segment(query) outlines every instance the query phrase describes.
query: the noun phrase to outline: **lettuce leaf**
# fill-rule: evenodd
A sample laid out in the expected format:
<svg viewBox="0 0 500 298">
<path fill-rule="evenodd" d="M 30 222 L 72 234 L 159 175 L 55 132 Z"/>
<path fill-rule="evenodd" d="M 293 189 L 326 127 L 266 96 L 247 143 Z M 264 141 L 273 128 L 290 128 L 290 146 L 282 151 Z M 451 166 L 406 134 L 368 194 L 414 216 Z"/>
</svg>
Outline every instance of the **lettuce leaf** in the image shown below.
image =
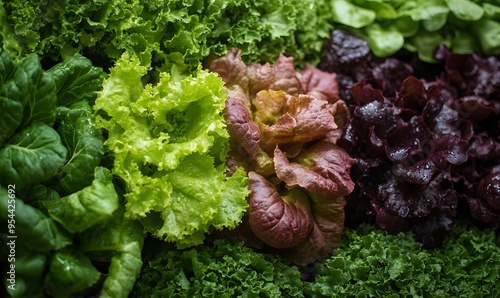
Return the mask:
<svg viewBox="0 0 500 298">
<path fill-rule="evenodd" d="M 22 57 L 30 53 L 36 53 L 57 61 L 79 52 L 94 56 L 109 63 L 109 59 L 116 60 L 125 52 L 134 53 L 146 66 L 161 60 L 194 71 L 204 59 L 212 53 L 223 55 L 230 46 L 238 46 L 245 50 L 245 57 L 249 60 L 273 61 L 281 53 L 296 54 L 302 63 L 307 58 L 315 58 L 321 49 L 322 41 L 328 37 L 328 31 L 331 27 L 324 12 L 329 9 L 325 1 L 304 1 L 262 0 L 250 2 L 241 0 L 222 0 L 216 1 L 198 0 L 186 1 L 180 0 L 161 2 L 148 0 L 138 1 L 109 1 L 95 0 L 84 3 L 74 0 L 68 0 L 56 3 L 7 2 L 2 5 L 2 29 L 0 33 L 0 42 L 13 56 Z"/>
<path fill-rule="evenodd" d="M 395 296 L 437 296 L 441 297 L 462 296 L 496 296 L 500 293 L 496 283 L 500 275 L 498 268 L 500 249 L 496 243 L 495 232 L 490 229 L 479 229 L 466 223 L 460 223 L 446 239 L 443 247 L 435 250 L 424 250 L 419 242 L 415 241 L 410 233 L 389 234 L 365 223 L 356 229 L 347 229 L 341 246 L 327 259 L 318 263 L 316 276 L 314 281 L 306 283 L 304 292 L 310 297 Z"/>
<path fill-rule="evenodd" d="M 335 144 L 341 135 L 347 119 L 347 106 L 338 98 L 337 77 L 310 66 L 300 71 L 295 70 L 293 58 L 281 55 L 273 65 L 253 63 L 246 65 L 242 60 L 240 50 L 234 48 L 224 56 L 207 61 L 209 69 L 218 73 L 225 82 L 225 89 L 229 95 L 224 111 L 230 136 L 231 149 L 227 163 L 231 172 L 241 168 L 248 172 L 250 193 L 249 202 L 249 211 L 240 229 L 234 233 L 245 239 L 248 245 L 258 248 L 264 246 L 285 255 L 297 265 L 308 265 L 329 254 L 339 243 L 343 229 L 345 197 L 354 189 L 349 173 L 354 160 Z"/>
<path fill-rule="evenodd" d="M 57 90 L 57 105 L 67 107 L 79 101 L 85 101 L 92 105 L 93 105 L 98 91 L 102 90 L 102 82 L 106 75 L 102 68 L 94 67 L 91 60 L 77 53 L 65 59 L 48 70 L 53 75 Z"/>
<path fill-rule="evenodd" d="M 138 58 L 125 54 L 117 63 L 104 83 L 104 88 L 96 100 L 97 124 L 108 131 L 107 146 L 114 157 L 113 172 L 126 182 L 126 217 L 142 220 L 148 232 L 159 238 L 175 242 L 180 246 L 199 245 L 212 226 L 233 228 L 246 210 L 246 177 L 242 175 L 226 178 L 224 162 L 229 148 L 228 136 L 222 111 L 226 97 L 222 92 L 222 81 L 214 74 L 201 70 L 194 76 L 182 76 L 174 67 L 170 73 L 163 72 L 157 85 L 142 85 L 141 77 L 146 74 L 146 68 L 141 66 Z M 231 216 L 223 215 L 221 207 L 235 211 Z"/>
</svg>

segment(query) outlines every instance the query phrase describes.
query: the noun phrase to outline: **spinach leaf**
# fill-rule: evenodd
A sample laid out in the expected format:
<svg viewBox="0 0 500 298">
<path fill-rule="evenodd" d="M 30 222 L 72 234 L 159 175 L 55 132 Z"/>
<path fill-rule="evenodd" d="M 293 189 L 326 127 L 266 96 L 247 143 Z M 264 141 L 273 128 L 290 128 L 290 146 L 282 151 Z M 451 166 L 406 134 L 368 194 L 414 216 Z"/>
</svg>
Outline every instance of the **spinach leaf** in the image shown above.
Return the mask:
<svg viewBox="0 0 500 298">
<path fill-rule="evenodd" d="M 91 185 L 67 196 L 61 198 L 44 201 L 40 203 L 45 207 L 52 218 L 60 223 L 63 227 L 72 232 L 81 232 L 110 217 L 114 211 L 118 208 L 119 200 L 112 181 L 112 175 L 110 171 L 102 166 L 95 169 L 95 178 Z"/>
<path fill-rule="evenodd" d="M 85 231 L 79 235 L 80 250 L 90 256 L 91 259 L 103 262 L 110 262 L 109 271 L 104 282 L 100 296 L 102 298 L 109 297 L 118 298 L 122 297 L 127 298 L 143 265 L 141 253 L 144 242 L 144 228 L 138 221 L 129 219 L 124 217 L 125 209 L 122 203 L 112 217 L 107 220 L 104 224 L 95 226 Z"/>
<path fill-rule="evenodd" d="M 48 254 L 44 252 L 36 252 L 29 249 L 22 243 L 29 242 L 25 239 L 17 238 L 16 244 L 15 273 L 15 287 L 14 285 L 14 281 L 7 280 L 11 277 L 8 273 L 5 277 L 6 285 L 11 285 L 14 287 L 6 287 L 6 290 L 10 298 L 22 298 L 26 297 L 37 298 L 45 298 L 46 296 L 44 292 L 43 283 L 48 256 Z"/>
<path fill-rule="evenodd" d="M 28 56 L 15 65 L 13 71 L 6 82 L 0 88 L 0 97 L 4 97 L 4 101 L 19 102 L 23 108 L 23 114 L 20 126 L 24 127 L 37 121 L 43 122 L 52 126 L 56 117 L 56 90 L 54 80 L 51 74 L 43 70 L 38 56 L 33 54 Z M 18 104 L 15 110 L 18 114 Z M 19 117 L 17 113 L 16 116 Z"/>
<path fill-rule="evenodd" d="M 73 104 L 68 108 L 58 108 L 58 118 L 60 122 L 58 129 L 60 135 L 63 143 L 69 151 L 69 160 L 60 171 L 58 174 L 59 178 L 58 190 L 63 195 L 75 192 L 91 184 L 94 177 L 94 170 L 100 163 L 105 151 L 104 146 L 104 139 L 100 130 L 95 127 L 94 114 L 90 105 L 85 101 L 81 100 Z"/>
<path fill-rule="evenodd" d="M 79 54 L 76 54 L 67 58 L 62 62 L 52 67 L 49 71 L 54 77 L 55 83 L 57 87 L 57 102 L 58 106 L 68 106 L 78 101 L 83 100 L 92 105 L 94 102 L 97 95 L 96 92 L 102 89 L 102 82 L 106 76 L 105 72 L 100 68 L 93 66 L 90 60 Z"/>
<path fill-rule="evenodd" d="M 49 270 L 44 284 L 47 291 L 50 294 L 55 298 L 64 297 L 79 297 L 78 295 L 87 290 L 99 280 L 101 274 L 92 264 L 90 259 L 84 254 L 78 251 L 57 251 L 52 257 Z"/>
<path fill-rule="evenodd" d="M 58 226 L 53 220 L 38 209 L 26 204 L 21 199 L 14 199 L 15 213 L 16 217 L 15 218 L 16 234 L 19 239 L 30 239 L 23 244 L 29 249 L 38 252 L 48 252 L 48 251 L 61 248 L 72 243 L 72 236 L 66 231 Z M 0 219 L 4 220 L 8 220 L 8 201 L 12 199 L 4 188 L 0 188 Z"/>
<path fill-rule="evenodd" d="M 0 57 L 0 106 L 4 117 L 0 120 L 0 144 L 8 140 L 16 131 L 20 127 L 24 127 L 36 121 L 44 122 L 51 126 L 54 123 L 56 114 L 55 97 L 55 86 L 51 74 L 44 72 L 36 55 L 30 55 L 16 64 L 12 61 L 7 52 L 1 52 Z"/>
<path fill-rule="evenodd" d="M 62 144 L 59 134 L 52 128 L 45 124 L 40 122 L 36 122 L 27 127 L 17 134 L 12 137 L 9 142 L 0 147 L 0 180 L 7 184 L 15 184 L 20 191 L 27 187 L 45 181 L 55 175 L 58 169 L 65 163 L 67 156 L 67 150 Z"/>
</svg>

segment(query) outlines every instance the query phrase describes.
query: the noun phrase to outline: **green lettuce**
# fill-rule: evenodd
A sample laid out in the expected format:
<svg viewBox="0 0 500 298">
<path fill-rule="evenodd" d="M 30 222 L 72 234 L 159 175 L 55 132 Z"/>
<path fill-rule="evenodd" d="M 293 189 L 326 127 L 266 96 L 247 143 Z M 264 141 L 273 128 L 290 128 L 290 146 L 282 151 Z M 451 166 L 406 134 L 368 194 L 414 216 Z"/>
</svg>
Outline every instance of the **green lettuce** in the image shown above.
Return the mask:
<svg viewBox="0 0 500 298">
<path fill-rule="evenodd" d="M 297 267 L 291 265 L 278 255 L 269 255 L 258 253 L 238 242 L 232 240 L 220 239 L 213 243 L 188 250 L 163 250 L 150 260 L 139 277 L 133 293 L 134 297 L 303 297 L 300 273 Z"/>
<path fill-rule="evenodd" d="M 2 112 L 2 120 L 0 120 L 0 180 L 5 184 L 15 184 L 18 193 L 32 186 L 50 179 L 64 163 L 67 157 L 67 150 L 62 144 L 60 136 L 53 128 L 56 117 L 56 86 L 52 74 L 43 70 L 37 55 L 30 55 L 17 62 L 13 61 L 6 51 L 0 50 L 0 105 Z"/>
<path fill-rule="evenodd" d="M 110 170 L 101 166 L 105 151 L 102 131 L 95 127 L 94 112 L 92 107 L 105 75 L 102 69 L 94 67 L 88 59 L 80 55 L 69 57 L 49 70 L 43 70 L 39 56 L 33 55 L 14 61 L 5 50 L 0 50 L 0 107 L 3 114 L 0 123 L 0 225 L 9 228 L 9 235 L 17 237 L 7 238 L 6 234 L 1 234 L 2 242 L 15 239 L 16 249 L 15 259 L 8 260 L 10 266 L 15 266 L 16 275 L 15 287 L 7 279 L 11 276 L 6 270 L 3 275 L 6 292 L 12 297 L 78 297 L 95 294 L 96 289 L 102 290 L 101 297 L 127 297 L 142 265 L 141 254 L 144 237 L 142 224 L 124 218 L 123 205 L 120 201 L 115 186 L 115 180 Z M 107 262 L 109 273 L 102 277 L 91 256 L 102 262 Z M 107 260 L 94 255 L 94 251 L 106 252 Z M 0 11 L 0 20 L 5 17 L 3 7 Z M 4 253 L 8 246 L 1 246 L 2 255 L 9 255 Z M 103 268 L 107 263 L 100 263 L 99 269 Z M 83 235 L 90 238 L 75 239 Z M 97 232 L 96 227 L 103 229 Z"/>
<path fill-rule="evenodd" d="M 51 127 L 41 122 L 36 122 L 16 134 L 0 147 L 0 178 L 4 184 L 14 184 L 21 190 L 47 180 L 54 176 L 60 167 L 65 163 L 67 156 L 67 150 L 62 144 L 59 134 Z"/>
<path fill-rule="evenodd" d="M 114 157 L 113 173 L 126 182 L 126 217 L 139 219 L 154 236 L 169 241 L 175 241 L 180 247 L 200 244 L 211 227 L 235 227 L 245 212 L 247 205 L 246 176 L 239 174 L 228 178 L 225 174 L 225 158 L 229 147 L 228 134 L 222 114 L 225 100 L 221 79 L 215 74 L 200 70 L 193 76 L 183 76 L 172 69 L 171 73 L 161 72 L 158 84 L 142 84 L 141 79 L 147 72 L 137 57 L 124 54 L 111 71 L 110 76 L 104 81 L 103 88 L 96 101 L 97 123 L 109 133 L 105 143 Z"/>
<path fill-rule="evenodd" d="M 183 65 L 193 71 L 209 54 L 223 55 L 232 45 L 244 50 L 246 60 L 274 61 L 280 53 L 294 54 L 299 62 L 304 62 L 306 57 L 318 60 L 323 41 L 327 39 L 331 25 L 327 23 L 326 13 L 328 9 L 325 1 L 309 0 L 305 1 L 265 0 L 252 1 L 238 0 L 190 0 L 158 1 L 150 0 L 118 1 L 100 0 L 85 1 L 65 0 L 56 2 L 44 1 L 7 1 L 0 6 L 0 19 L 2 26 L 0 33 L 0 44 L 14 56 L 23 57 L 30 53 L 36 53 L 57 61 L 77 53 L 92 55 L 107 64 L 111 64 L 108 59 L 117 60 L 123 52 L 134 53 L 146 66 L 152 62 L 165 61 L 170 64 Z"/>
<path fill-rule="evenodd" d="M 76 102 L 83 101 L 93 105 L 98 91 L 102 90 L 102 80 L 106 77 L 106 73 L 101 68 L 93 66 L 92 61 L 85 57 L 79 54 L 75 54 L 65 59 L 48 70 L 53 76 L 57 91 L 57 105 L 68 107 Z"/>
<path fill-rule="evenodd" d="M 452 230 L 451 235 L 447 237 L 442 248 L 431 250 L 422 249 L 422 244 L 414 240 L 411 233 L 401 233 L 397 235 L 391 235 L 375 227 L 365 224 L 355 230 L 347 230 L 341 245 L 327 260 L 318 263 L 315 280 L 305 285 L 305 293 L 312 297 L 474 297 L 498 297 L 500 290 L 497 285 L 500 277 L 500 248 L 494 230 L 477 228 L 470 223 L 461 223 Z"/>
</svg>

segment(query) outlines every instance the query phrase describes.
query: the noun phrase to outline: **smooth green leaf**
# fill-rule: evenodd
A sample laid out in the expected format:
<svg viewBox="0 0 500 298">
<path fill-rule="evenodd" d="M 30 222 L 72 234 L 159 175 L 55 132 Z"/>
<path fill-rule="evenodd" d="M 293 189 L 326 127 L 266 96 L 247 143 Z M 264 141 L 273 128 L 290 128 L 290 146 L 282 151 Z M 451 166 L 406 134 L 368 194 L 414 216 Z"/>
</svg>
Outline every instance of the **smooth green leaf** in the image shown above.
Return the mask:
<svg viewBox="0 0 500 298">
<path fill-rule="evenodd" d="M 79 237 L 81 251 L 85 252 L 94 260 L 102 262 L 110 262 L 108 273 L 105 279 L 101 292 L 100 297 L 120 298 L 124 298 L 128 297 L 141 270 L 143 262 L 141 254 L 144 242 L 144 230 L 141 224 L 137 221 L 128 219 L 124 217 L 124 210 L 121 206 L 114 214 L 114 215 L 101 225 L 96 226 L 82 233 Z"/>
<path fill-rule="evenodd" d="M 493 20 L 500 21 L 500 3 L 496 3 L 499 5 L 497 5 L 490 3 L 482 3 L 483 10 L 486 16 Z"/>
<path fill-rule="evenodd" d="M 48 71 L 52 73 L 54 78 L 57 90 L 57 102 L 58 106 L 65 106 L 67 107 L 78 101 L 83 100 L 93 106 L 98 91 L 102 90 L 102 82 L 106 75 L 102 69 L 103 68 L 94 67 L 90 60 L 79 54 L 76 54 L 63 60 L 63 62 L 57 64 Z"/>
<path fill-rule="evenodd" d="M 376 14 L 374 11 L 357 6 L 352 3 L 348 1 L 342 0 L 334 0 L 331 2 L 332 8 L 331 6 L 332 19 L 337 22 L 355 28 L 360 28 L 368 25 L 374 22 L 376 18 Z"/>
<path fill-rule="evenodd" d="M 52 255 L 48 272 L 44 283 L 46 291 L 54 298 L 79 297 L 99 280 L 101 274 L 92 264 L 89 258 L 81 252 L 77 251 L 65 252 L 67 251 L 59 251 Z"/>
<path fill-rule="evenodd" d="M 444 0 L 434 1 L 419 1 L 414 8 L 410 10 L 405 12 L 405 15 L 411 16 L 413 20 L 418 21 L 427 20 L 431 20 L 437 16 L 448 13 L 449 9 Z"/>
<path fill-rule="evenodd" d="M 100 163 L 105 152 L 104 141 L 105 141 L 100 129 L 95 126 L 94 114 L 93 110 L 86 101 L 82 100 L 73 104 L 67 108 L 58 108 L 58 115 L 59 122 L 58 132 L 63 143 L 69 151 L 69 159 L 66 163 L 60 170 L 58 174 L 58 187 L 63 195 L 71 194 L 91 184 L 94 178 L 94 170 Z"/>
<path fill-rule="evenodd" d="M 12 60 L 6 51 L 0 50 L 0 109 L 4 115 L 0 121 L 0 144 L 8 140 L 20 126 L 25 126 L 30 124 L 35 121 L 41 121 L 46 123 L 52 125 L 55 119 L 55 105 L 54 96 L 55 86 L 50 75 L 43 71 L 36 55 L 32 55 L 16 64 Z"/>
<path fill-rule="evenodd" d="M 42 69 L 38 56 L 33 54 L 28 56 L 16 64 L 10 80 L 6 81 L 0 88 L 0 98 L 6 98 L 15 101 L 20 102 L 23 108 L 23 116 L 21 126 L 24 127 L 36 122 L 43 122 L 51 126 L 54 123 L 56 115 L 56 99 L 55 84 L 52 75 Z"/>
<path fill-rule="evenodd" d="M 479 49 L 479 44 L 478 46 L 477 38 L 468 32 L 465 32 L 460 30 L 456 30 L 453 38 L 451 42 L 451 48 L 454 53 L 461 54 L 472 54 L 474 51 Z"/>
<path fill-rule="evenodd" d="M 415 21 L 409 16 L 402 16 L 393 21 L 392 24 L 404 37 L 410 37 L 416 34 L 419 30 L 420 26 L 420 22 L 416 21 Z"/>
<path fill-rule="evenodd" d="M 12 137 L 9 142 L 0 148 L 0 178 L 4 184 L 16 184 L 17 188 L 21 190 L 29 186 L 45 181 L 55 175 L 58 169 L 65 163 L 67 156 L 67 150 L 62 144 L 59 134 L 52 128 L 43 123 L 36 122 Z"/>
<path fill-rule="evenodd" d="M 67 196 L 56 199 L 40 202 L 47 210 L 50 216 L 61 224 L 66 229 L 71 232 L 81 232 L 109 218 L 118 207 L 119 203 L 118 196 L 115 190 L 110 170 L 103 167 L 97 167 L 95 170 L 94 179 L 91 185 Z"/>
<path fill-rule="evenodd" d="M 446 2 L 451 11 L 457 18 L 468 21 L 476 21 L 482 18 L 484 12 L 482 7 L 474 2 L 469 0 L 446 0 Z"/>
<path fill-rule="evenodd" d="M 410 38 L 411 43 L 415 46 L 418 52 L 418 58 L 425 62 L 434 63 L 438 61 L 434 58 L 434 53 L 438 46 L 442 44 L 449 47 L 450 45 L 450 40 L 443 36 L 437 32 L 431 32 L 421 31 L 414 36 Z"/>
<path fill-rule="evenodd" d="M 491 55 L 496 55 L 500 54 L 500 22 L 492 20 L 488 20 L 484 19 L 473 23 L 472 26 L 473 31 L 478 38 L 482 47 L 486 54 Z"/>
<path fill-rule="evenodd" d="M 437 31 L 443 28 L 447 22 L 448 16 L 448 12 L 442 12 L 444 13 L 439 13 L 435 14 L 432 18 L 423 20 L 421 21 L 422 27 L 426 30 L 430 32 Z"/>
<path fill-rule="evenodd" d="M 354 1 L 354 3 L 364 8 L 374 11 L 376 14 L 376 18 L 379 20 L 387 20 L 394 19 L 398 17 L 398 14 L 395 8 L 391 3 L 387 3 L 383 1 L 377 0 L 363 0 L 361 1 Z"/>
<path fill-rule="evenodd" d="M 48 255 L 44 252 L 36 252 L 27 248 L 24 244 L 30 241 L 26 239 L 18 238 L 16 240 L 15 255 L 15 278 L 11 283 L 10 279 L 10 274 L 6 274 L 4 281 L 8 295 L 12 298 L 23 298 L 27 297 L 38 298 L 46 298 L 45 290 L 42 283 L 46 273 L 46 266 L 48 259 Z M 8 273 L 9 268 L 8 267 L 4 270 Z"/>
<path fill-rule="evenodd" d="M 403 46 L 405 40 L 403 35 L 393 27 L 385 28 L 375 23 L 365 28 L 367 35 L 367 40 L 373 53 L 379 57 L 386 57 L 391 55 L 395 53 L 400 50 Z"/>
<path fill-rule="evenodd" d="M 12 213 L 7 210 L 13 210 L 11 206 L 15 206 L 15 235 L 20 239 L 29 239 L 29 241 L 22 241 L 24 245 L 31 250 L 38 252 L 46 252 L 64 247 L 72 243 L 72 235 L 57 225 L 56 222 L 36 208 L 29 205 L 18 199 L 15 199 L 13 204 L 8 204 L 13 200 L 5 188 L 0 188 L 0 219 L 8 221 L 8 215 Z"/>
</svg>

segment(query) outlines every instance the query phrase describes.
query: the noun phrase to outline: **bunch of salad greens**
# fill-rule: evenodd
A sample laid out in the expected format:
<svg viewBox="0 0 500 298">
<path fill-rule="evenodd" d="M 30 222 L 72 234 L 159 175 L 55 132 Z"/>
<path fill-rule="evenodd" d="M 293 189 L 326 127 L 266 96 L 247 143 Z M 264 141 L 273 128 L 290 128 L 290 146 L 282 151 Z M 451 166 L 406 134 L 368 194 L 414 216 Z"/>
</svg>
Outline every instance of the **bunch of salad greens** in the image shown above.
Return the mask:
<svg viewBox="0 0 500 298">
<path fill-rule="evenodd" d="M 415 241 L 410 233 L 402 233 L 391 235 L 371 225 L 364 224 L 355 229 L 346 231 L 344 240 L 339 248 L 327 259 L 318 263 L 316 275 L 313 281 L 304 283 L 304 291 L 307 297 L 422 297 L 497 297 L 500 293 L 497 283 L 500 276 L 500 242 L 492 229 L 480 229 L 469 224 L 460 223 L 446 239 L 443 246 L 435 250 L 425 250 L 420 243 Z"/>
<path fill-rule="evenodd" d="M 6 235 L 16 237 L 7 239 L 13 242 L 9 252 L 1 255 L 11 255 L 9 268 L 13 270 L 4 281 L 9 295 L 13 297 L 43 297 L 48 294 L 54 297 L 65 297 L 82 295 L 95 286 L 99 286 L 103 297 L 126 297 L 142 265 L 141 256 L 142 243 L 144 238 L 142 226 L 138 223 L 124 218 L 119 196 L 115 188 L 111 171 L 101 164 L 105 152 L 103 135 L 96 126 L 92 106 L 106 74 L 99 68 L 93 67 L 91 61 L 76 53 L 47 71 L 43 70 L 37 55 L 30 55 L 18 62 L 13 61 L 6 51 L 1 51 L 0 56 L 0 102 L 3 109 L 0 152 L 0 208 L 2 221 L 10 224 Z M 93 260 L 108 264 L 106 272 L 101 272 L 92 264 Z"/>
<path fill-rule="evenodd" d="M 500 277 L 500 242 L 493 229 L 481 229 L 462 221 L 446 238 L 443 247 L 433 250 L 427 250 L 406 231 L 393 236 L 369 224 L 364 224 L 354 229 L 348 229 L 339 248 L 334 251 L 332 255 L 310 267 L 297 267 L 289 264 L 281 255 L 256 252 L 233 240 L 221 239 L 194 248 L 183 250 L 163 250 L 146 260 L 147 265 L 139 277 L 133 292 L 133 297 L 201 297 L 206 296 L 237 297 L 379 297 L 383 296 L 454 297 L 471 297 L 484 296 L 497 297 L 500 293 L 496 283 Z"/>
<path fill-rule="evenodd" d="M 137 57 L 124 54 L 112 69 L 109 76 L 104 82 L 95 104 L 97 125 L 107 131 L 106 146 L 114 158 L 112 171 L 126 183 L 126 216 L 141 221 L 147 231 L 162 239 L 176 242 L 180 248 L 201 244 L 205 235 L 213 228 L 234 228 L 240 221 L 248 206 L 246 199 L 248 194 L 246 173 L 241 169 L 227 178 L 225 161 L 229 146 L 229 136 L 222 113 L 226 97 L 222 93 L 222 80 L 215 74 L 201 69 L 192 76 L 185 76 L 177 72 L 175 67 L 169 72 L 162 72 L 156 85 L 143 85 L 141 78 L 148 72 Z"/>
<path fill-rule="evenodd" d="M 477 51 L 481 51 L 489 55 L 500 55 L 500 7 L 498 1 L 444 0 L 435 1 L 423 0 L 402 1 L 398 0 L 385 1 L 343 0 L 332 0 L 331 5 L 331 19 L 338 28 L 348 28 L 366 39 L 375 55 L 381 57 L 388 57 L 403 48 L 417 53 L 421 60 L 429 62 L 437 62 L 434 56 L 434 52 L 438 46 L 443 44 L 452 49 L 455 53 L 470 54 Z"/>
<path fill-rule="evenodd" d="M 270 297 L 395 296 L 498 296 L 500 248 L 498 229 L 500 225 L 500 59 L 500 5 L 497 1 L 475 0 L 304 0 L 180 0 L 0 1 L 0 191 L 1 257 L 5 295 L 13 297 L 248 296 Z"/>
<path fill-rule="evenodd" d="M 164 61 L 194 70 L 200 62 L 211 53 L 222 55 L 233 45 L 243 49 L 245 58 L 252 61 L 273 61 L 281 52 L 296 56 L 299 62 L 316 60 L 331 27 L 326 21 L 324 14 L 325 1 L 273 0 L 246 1 L 242 0 L 188 0 L 162 1 L 148 0 L 88 1 L 66 0 L 57 2 L 45 1 L 0 1 L 0 44 L 15 57 L 23 57 L 30 53 L 37 53 L 51 59 L 57 60 L 78 52 L 106 61 L 118 59 L 123 52 L 134 53 L 147 67 L 153 61 Z"/>
</svg>

